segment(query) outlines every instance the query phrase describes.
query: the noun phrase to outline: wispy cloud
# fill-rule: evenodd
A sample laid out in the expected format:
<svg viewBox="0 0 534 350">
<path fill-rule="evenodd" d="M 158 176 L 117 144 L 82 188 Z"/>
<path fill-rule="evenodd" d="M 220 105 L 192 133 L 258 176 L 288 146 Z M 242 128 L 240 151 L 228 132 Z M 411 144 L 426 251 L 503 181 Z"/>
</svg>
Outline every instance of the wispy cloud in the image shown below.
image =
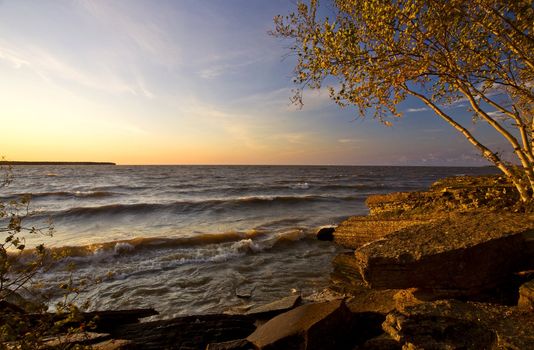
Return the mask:
<svg viewBox="0 0 534 350">
<path fill-rule="evenodd" d="M 409 113 L 413 113 L 420 112 L 429 111 L 429 108 L 425 107 L 420 107 L 422 108 L 409 108 L 405 111 Z"/>
<path fill-rule="evenodd" d="M 340 143 L 345 144 L 353 144 L 361 142 L 363 140 L 352 138 L 342 138 L 344 139 L 340 139 L 336 140 Z"/>
<path fill-rule="evenodd" d="M 153 20 L 154 18 L 138 11 L 134 11 L 130 3 L 122 9 L 118 2 L 104 1 L 100 1 L 80 0 L 79 3 L 84 10 L 99 22 L 109 31 L 110 35 L 121 37 L 130 41 L 149 56 L 149 58 L 159 63 L 170 67 L 175 65 L 180 61 L 181 53 L 180 47 L 169 37 L 164 27 Z"/>
<path fill-rule="evenodd" d="M 492 112 L 487 112 L 487 114 L 491 117 L 501 117 L 505 116 L 505 114 L 499 111 L 490 111 Z"/>
<path fill-rule="evenodd" d="M 115 73 L 102 68 L 96 65 L 89 70 L 69 61 L 50 51 L 35 45 L 29 44 L 22 46 L 17 45 L 5 40 L 0 40 L 0 59 L 8 62 L 16 69 L 26 68 L 32 71 L 38 76 L 48 82 L 58 85 L 63 85 L 66 83 L 74 83 L 84 87 L 109 93 L 127 93 L 139 96 L 153 97 L 153 95 L 144 84 L 143 80 L 134 74 L 130 77 L 126 79 Z"/>
<path fill-rule="evenodd" d="M 199 73 L 200 77 L 204 79 L 212 79 L 221 76 L 221 75 L 234 73 L 247 66 L 260 62 L 260 60 L 256 58 L 252 59 L 241 58 L 236 60 L 238 62 L 217 63 L 201 69 Z"/>
</svg>

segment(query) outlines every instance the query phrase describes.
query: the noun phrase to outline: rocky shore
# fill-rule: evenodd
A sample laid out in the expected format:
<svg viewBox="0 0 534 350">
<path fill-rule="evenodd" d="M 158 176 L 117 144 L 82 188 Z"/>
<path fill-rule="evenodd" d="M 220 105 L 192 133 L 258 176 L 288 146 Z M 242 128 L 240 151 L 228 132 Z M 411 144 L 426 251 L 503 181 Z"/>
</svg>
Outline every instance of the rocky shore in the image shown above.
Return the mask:
<svg viewBox="0 0 534 350">
<path fill-rule="evenodd" d="M 246 310 L 231 310 L 225 314 L 191 316 L 162 321 L 138 322 L 143 318 L 152 314 L 153 310 L 121 311 L 83 314 L 95 323 L 89 336 L 82 339 L 71 338 L 46 344 L 49 349 L 66 345 L 84 344 L 97 349 L 322 349 L 534 349 L 534 213 L 519 205 L 515 189 L 500 176 L 448 178 L 434 183 L 428 191 L 397 193 L 369 197 L 366 202 L 370 210 L 370 215 L 352 217 L 341 223 L 335 230 L 329 229 L 318 234 L 318 238 L 331 240 L 347 249 L 334 259 L 330 287 L 318 295 L 301 297 L 296 294 L 275 302 Z M 1 304 L 2 314 L 23 312 Z"/>
</svg>

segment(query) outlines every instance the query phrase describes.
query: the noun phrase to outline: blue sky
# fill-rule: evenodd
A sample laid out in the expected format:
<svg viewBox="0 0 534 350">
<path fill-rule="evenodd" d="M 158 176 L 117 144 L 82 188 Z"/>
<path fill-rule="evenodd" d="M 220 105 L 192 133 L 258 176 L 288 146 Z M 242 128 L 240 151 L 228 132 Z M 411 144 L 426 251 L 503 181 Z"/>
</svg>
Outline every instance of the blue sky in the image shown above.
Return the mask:
<svg viewBox="0 0 534 350">
<path fill-rule="evenodd" d="M 370 119 L 359 120 L 354 109 L 340 109 L 329 100 L 326 91 L 306 91 L 304 97 L 304 107 L 300 109 L 290 104 L 292 70 L 295 63 L 291 57 L 283 59 L 289 43 L 268 36 L 275 15 L 289 13 L 295 6 L 292 1 L 264 0 L 100 1 L 54 1 L 0 0 L 0 104 L 0 154 L 13 160 L 78 160 L 113 161 L 123 164 L 302 164 L 407 165 L 485 165 L 475 150 L 456 132 L 416 101 L 408 100 L 400 107 L 405 117 L 389 129 Z M 491 145 L 504 149 L 497 137 L 481 125 L 468 123 L 469 127 Z M 452 107 L 458 115 L 468 116 L 460 104 Z"/>
</svg>

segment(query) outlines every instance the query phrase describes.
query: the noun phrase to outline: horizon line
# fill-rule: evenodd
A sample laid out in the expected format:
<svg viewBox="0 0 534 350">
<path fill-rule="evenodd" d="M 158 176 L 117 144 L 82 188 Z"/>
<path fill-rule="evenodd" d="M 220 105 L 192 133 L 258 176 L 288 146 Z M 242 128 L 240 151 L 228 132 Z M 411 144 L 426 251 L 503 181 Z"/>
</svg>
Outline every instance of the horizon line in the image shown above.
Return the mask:
<svg viewBox="0 0 534 350">
<path fill-rule="evenodd" d="M 492 165 L 437 165 L 405 164 L 401 165 L 397 164 L 316 164 L 263 164 L 257 163 L 253 164 L 243 163 L 233 163 L 229 164 L 219 163 L 153 163 L 121 163 L 105 161 L 15 161 L 1 160 L 0 165 L 102 165 L 125 166 L 282 166 L 288 167 L 293 166 L 341 166 L 354 167 L 358 166 L 363 167 L 447 167 L 470 168 L 496 168 Z"/>
</svg>

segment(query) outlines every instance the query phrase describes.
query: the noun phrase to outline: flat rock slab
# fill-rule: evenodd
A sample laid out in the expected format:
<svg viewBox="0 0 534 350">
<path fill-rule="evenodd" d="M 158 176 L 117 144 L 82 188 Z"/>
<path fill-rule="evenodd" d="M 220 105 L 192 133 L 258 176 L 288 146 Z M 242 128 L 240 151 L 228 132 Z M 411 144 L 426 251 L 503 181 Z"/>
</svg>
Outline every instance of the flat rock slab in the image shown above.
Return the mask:
<svg viewBox="0 0 534 350">
<path fill-rule="evenodd" d="M 394 339 L 407 349 L 534 349 L 534 313 L 520 310 L 516 307 L 509 307 L 491 304 L 468 302 L 462 302 L 454 300 L 443 300 L 432 302 L 422 303 L 411 307 L 407 307 L 402 311 L 395 311 L 388 314 L 382 328 Z"/>
<path fill-rule="evenodd" d="M 268 304 L 262 305 L 251 309 L 244 314 L 257 317 L 261 317 L 272 316 L 288 310 L 292 309 L 300 303 L 301 299 L 301 295 L 293 295 L 286 297 Z"/>
<path fill-rule="evenodd" d="M 347 337 L 352 319 L 352 314 L 341 299 L 329 302 L 303 305 L 276 317 L 261 326 L 246 339 L 258 349 L 304 349 L 308 350 L 339 349 L 346 348 Z"/>
<path fill-rule="evenodd" d="M 356 249 L 366 244 L 384 237 L 392 233 L 411 226 L 421 224 L 429 221 L 430 220 L 398 219 L 387 219 L 375 218 L 367 216 L 353 216 L 342 222 L 336 229 L 334 233 L 334 242 L 344 247 L 351 249 Z"/>
<path fill-rule="evenodd" d="M 433 290 L 452 290 L 456 293 L 468 295 L 493 287 L 500 283 L 522 263 L 525 243 L 524 233 L 534 230 L 534 215 L 500 213 L 477 212 L 452 215 L 446 218 L 429 223 L 410 227 L 389 235 L 385 239 L 373 242 L 360 248 L 355 251 L 360 273 L 368 287 L 382 289 L 404 289 L 413 287 Z"/>
</svg>

